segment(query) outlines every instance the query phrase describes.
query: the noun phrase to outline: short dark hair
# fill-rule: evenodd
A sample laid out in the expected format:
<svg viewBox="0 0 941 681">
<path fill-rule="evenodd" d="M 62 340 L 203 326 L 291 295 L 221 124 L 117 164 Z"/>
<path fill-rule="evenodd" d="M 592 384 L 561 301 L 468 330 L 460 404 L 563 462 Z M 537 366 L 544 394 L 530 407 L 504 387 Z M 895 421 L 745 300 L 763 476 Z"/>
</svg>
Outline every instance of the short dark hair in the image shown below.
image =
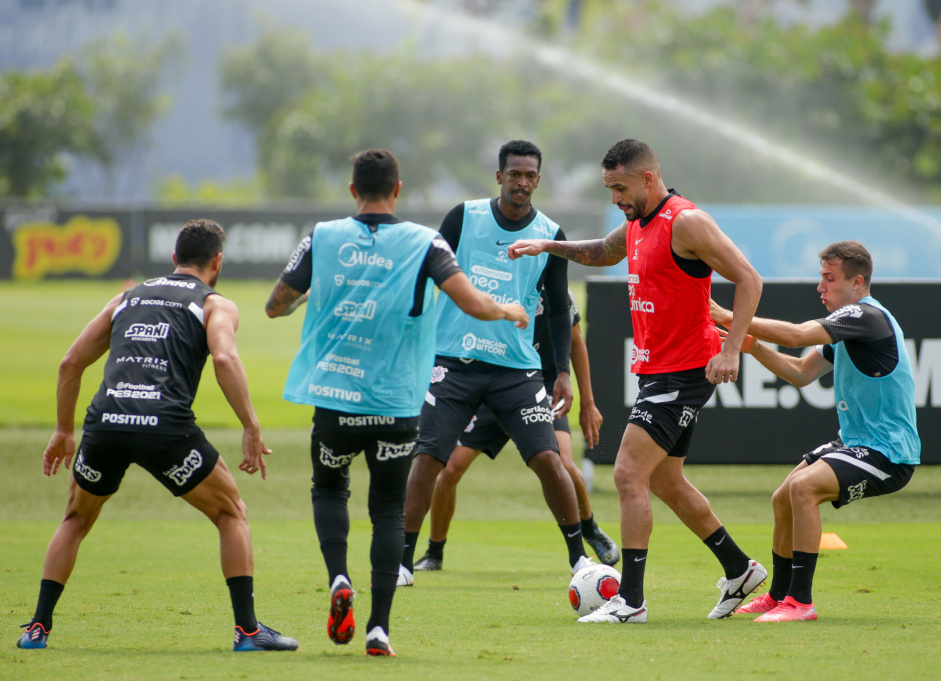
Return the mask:
<svg viewBox="0 0 941 681">
<path fill-rule="evenodd" d="M 353 166 L 352 181 L 358 195 L 365 200 L 380 200 L 388 197 L 393 193 L 395 186 L 399 181 L 399 164 L 396 158 L 389 150 L 374 148 L 355 153 L 350 159 Z"/>
<path fill-rule="evenodd" d="M 210 219 L 195 219 L 188 222 L 184 225 L 179 234 L 175 245 L 176 262 L 177 266 L 194 266 L 202 269 L 206 267 L 218 253 L 222 252 L 226 234 L 220 225 Z"/>
<path fill-rule="evenodd" d="M 850 279 L 862 274 L 866 287 L 870 285 L 873 268 L 872 258 L 869 252 L 859 241 L 853 240 L 833 242 L 823 249 L 818 256 L 822 262 L 837 259 L 842 260 L 841 269 L 846 279 Z"/>
<path fill-rule="evenodd" d="M 530 142 L 522 140 L 513 140 L 506 143 L 500 148 L 498 157 L 499 169 L 501 172 L 506 168 L 507 160 L 510 155 L 521 156 L 534 156 L 537 160 L 537 170 L 541 169 L 541 165 L 542 155 L 540 149 L 534 144 Z"/>
<path fill-rule="evenodd" d="M 630 171 L 638 163 L 656 163 L 656 156 L 651 147 L 647 144 L 641 141 L 633 139 L 625 139 L 616 143 L 606 154 L 601 163 L 602 167 L 607 170 L 613 170 L 620 166 Z"/>
</svg>

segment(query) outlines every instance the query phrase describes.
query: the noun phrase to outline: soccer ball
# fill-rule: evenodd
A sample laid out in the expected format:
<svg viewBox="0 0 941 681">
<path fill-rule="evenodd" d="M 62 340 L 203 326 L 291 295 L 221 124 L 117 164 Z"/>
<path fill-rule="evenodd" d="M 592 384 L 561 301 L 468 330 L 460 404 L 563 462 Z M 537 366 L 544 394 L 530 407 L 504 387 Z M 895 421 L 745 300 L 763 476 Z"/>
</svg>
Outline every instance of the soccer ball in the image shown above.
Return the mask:
<svg viewBox="0 0 941 681">
<path fill-rule="evenodd" d="M 569 600 L 574 610 L 581 616 L 589 614 L 618 593 L 621 575 L 618 571 L 608 565 L 590 565 L 577 572 L 573 577 L 569 586 Z"/>
</svg>

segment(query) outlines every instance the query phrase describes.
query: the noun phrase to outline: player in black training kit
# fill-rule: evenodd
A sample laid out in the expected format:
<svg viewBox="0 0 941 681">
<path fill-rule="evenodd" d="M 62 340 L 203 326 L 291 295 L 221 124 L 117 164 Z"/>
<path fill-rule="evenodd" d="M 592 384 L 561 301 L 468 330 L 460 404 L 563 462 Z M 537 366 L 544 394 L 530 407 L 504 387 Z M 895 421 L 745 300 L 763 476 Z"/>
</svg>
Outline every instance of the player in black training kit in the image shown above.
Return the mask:
<svg viewBox="0 0 941 681">
<path fill-rule="evenodd" d="M 68 467 L 75 451 L 74 418 L 83 372 L 110 348 L 102 383 L 86 414 L 83 436 L 74 463 L 66 512 L 47 549 L 36 611 L 16 645 L 22 648 L 44 648 L 53 623 L 53 610 L 74 567 L 81 542 L 90 531 L 106 501 L 117 491 L 127 468 L 134 462 L 147 470 L 171 492 L 204 513 L 219 530 L 223 573 L 230 591 L 235 620 L 235 651 L 295 650 L 299 644 L 256 621 L 253 598 L 253 552 L 245 507 L 229 469 L 195 423 L 191 407 L 207 356 L 211 353 L 218 384 L 243 426 L 241 471 L 266 477 L 265 455 L 272 453 L 265 447 L 248 391 L 245 372 L 237 353 L 234 335 L 239 322 L 236 305 L 214 291 L 222 263 L 223 229 L 210 220 L 192 220 L 184 226 L 177 240 L 172 274 L 147 281 L 113 298 L 85 328 L 60 363 L 57 391 L 57 426 L 43 456 L 44 474 L 54 476 L 63 461 Z"/>
</svg>

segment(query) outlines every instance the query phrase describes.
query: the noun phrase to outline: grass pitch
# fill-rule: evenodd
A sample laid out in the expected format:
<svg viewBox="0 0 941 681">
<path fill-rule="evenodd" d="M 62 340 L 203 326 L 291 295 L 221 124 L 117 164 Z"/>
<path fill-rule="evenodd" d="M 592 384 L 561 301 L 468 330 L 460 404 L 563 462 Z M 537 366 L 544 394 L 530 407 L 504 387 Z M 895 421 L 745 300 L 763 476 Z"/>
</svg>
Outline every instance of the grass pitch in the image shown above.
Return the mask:
<svg viewBox="0 0 941 681">
<path fill-rule="evenodd" d="M 0 285 L 0 438 L 0 628 L 8 638 L 0 647 L 0 679 L 143 679 L 492 679 L 534 680 L 624 675 L 654 680 L 753 678 L 934 679 L 941 669 L 941 467 L 921 467 L 903 492 L 841 509 L 823 508 L 824 531 L 837 533 L 850 548 L 822 553 L 814 588 L 820 622 L 759 625 L 742 616 L 714 622 L 705 618 L 720 594 L 713 587 L 721 572 L 710 552 L 657 501 L 646 587 L 651 620 L 645 625 L 579 625 L 566 599 L 568 572 L 563 541 L 544 503 L 537 481 L 512 450 L 473 466 L 462 483 L 442 573 L 418 573 L 415 587 L 397 592 L 390 631 L 396 659 L 367 659 L 363 654 L 363 631 L 370 606 L 368 550 L 370 531 L 365 508 L 367 472 L 361 458 L 354 462 L 350 562 L 360 630 L 349 646 L 334 646 L 325 635 L 328 586 L 310 514 L 308 437 L 309 409 L 280 401 L 283 380 L 297 344 L 301 317 L 269 321 L 262 310 L 271 283 L 225 283 L 219 289 L 238 303 L 243 315 L 238 341 L 267 443 L 273 448 L 268 480 L 236 474 L 252 523 L 256 563 L 256 609 L 263 622 L 301 641 L 297 653 L 232 654 L 232 621 L 227 591 L 219 569 L 217 536 L 212 525 L 138 469 L 132 469 L 83 546 L 76 569 L 59 604 L 48 650 L 22 652 L 13 644 L 34 609 L 44 550 L 64 508 L 68 476 L 42 477 L 40 456 L 52 429 L 57 363 L 80 329 L 120 287 L 116 282 Z M 744 550 L 770 567 L 771 493 L 788 470 L 779 466 L 690 466 L 687 471 Z M 233 468 L 239 457 L 239 430 L 208 370 L 195 409 L 207 433 Z M 618 507 L 608 467 L 598 468 L 593 504 L 599 523 L 617 537 Z M 98 386 L 100 366 L 87 373 L 79 413 Z"/>
</svg>

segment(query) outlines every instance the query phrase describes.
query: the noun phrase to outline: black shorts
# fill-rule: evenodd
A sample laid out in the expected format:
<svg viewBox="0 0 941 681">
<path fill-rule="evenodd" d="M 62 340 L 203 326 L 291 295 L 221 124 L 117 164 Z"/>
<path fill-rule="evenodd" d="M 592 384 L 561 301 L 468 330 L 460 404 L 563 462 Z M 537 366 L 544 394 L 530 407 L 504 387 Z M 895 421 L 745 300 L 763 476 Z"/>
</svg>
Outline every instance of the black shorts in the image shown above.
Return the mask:
<svg viewBox="0 0 941 681">
<path fill-rule="evenodd" d="M 428 392 L 421 412 L 418 451 L 429 455 L 446 464 L 454 448 L 459 441 L 469 447 L 463 435 L 481 404 L 488 406 L 497 424 L 514 442 L 524 461 L 543 451 L 559 452 L 551 412 L 551 392 L 546 391 L 541 372 L 537 370 L 510 369 L 482 362 L 466 364 L 456 359 L 438 356 Z"/>
<path fill-rule="evenodd" d="M 359 452 L 364 452 L 371 475 L 380 468 L 389 485 L 401 490 L 403 502 L 406 483 L 416 445 L 418 432 L 418 417 L 405 418 L 374 416 L 346 413 L 317 407 L 314 414 L 311 436 L 311 458 L 315 485 L 344 490 L 349 488 L 349 465 Z"/>
<path fill-rule="evenodd" d="M 458 444 L 472 449 L 481 451 L 493 460 L 511 439 L 500 426 L 491 410 L 485 405 L 481 405 L 477 412 L 460 437 Z M 562 431 L 571 433 L 568 414 L 559 418 L 555 418 L 553 422 L 553 428 L 555 432 Z M 548 391 L 551 387 L 546 385 Z"/>
<path fill-rule="evenodd" d="M 910 480 L 914 471 L 914 464 L 894 463 L 877 450 L 862 446 L 848 447 L 839 438 L 803 455 L 803 459 L 810 465 L 819 460 L 826 462 L 833 470 L 837 478 L 839 486 L 839 500 L 831 503 L 836 509 L 859 499 L 878 496 L 895 492 L 903 488 Z"/>
<path fill-rule="evenodd" d="M 639 394 L 629 418 L 629 424 L 634 424 L 646 430 L 657 445 L 664 449 L 670 456 L 685 457 L 688 453 L 699 412 L 713 394 L 715 385 L 707 381 L 704 367 L 676 372 L 657 374 L 642 374 L 638 376 Z"/>
<path fill-rule="evenodd" d="M 77 483 L 84 491 L 97 496 L 107 496 L 117 492 L 126 471 L 132 463 L 141 466 L 160 482 L 175 496 L 181 496 L 191 491 L 211 474 L 220 455 L 201 431 L 183 435 L 164 435 L 149 433 L 95 430 L 85 431 L 73 463 L 73 475 Z"/>
</svg>

